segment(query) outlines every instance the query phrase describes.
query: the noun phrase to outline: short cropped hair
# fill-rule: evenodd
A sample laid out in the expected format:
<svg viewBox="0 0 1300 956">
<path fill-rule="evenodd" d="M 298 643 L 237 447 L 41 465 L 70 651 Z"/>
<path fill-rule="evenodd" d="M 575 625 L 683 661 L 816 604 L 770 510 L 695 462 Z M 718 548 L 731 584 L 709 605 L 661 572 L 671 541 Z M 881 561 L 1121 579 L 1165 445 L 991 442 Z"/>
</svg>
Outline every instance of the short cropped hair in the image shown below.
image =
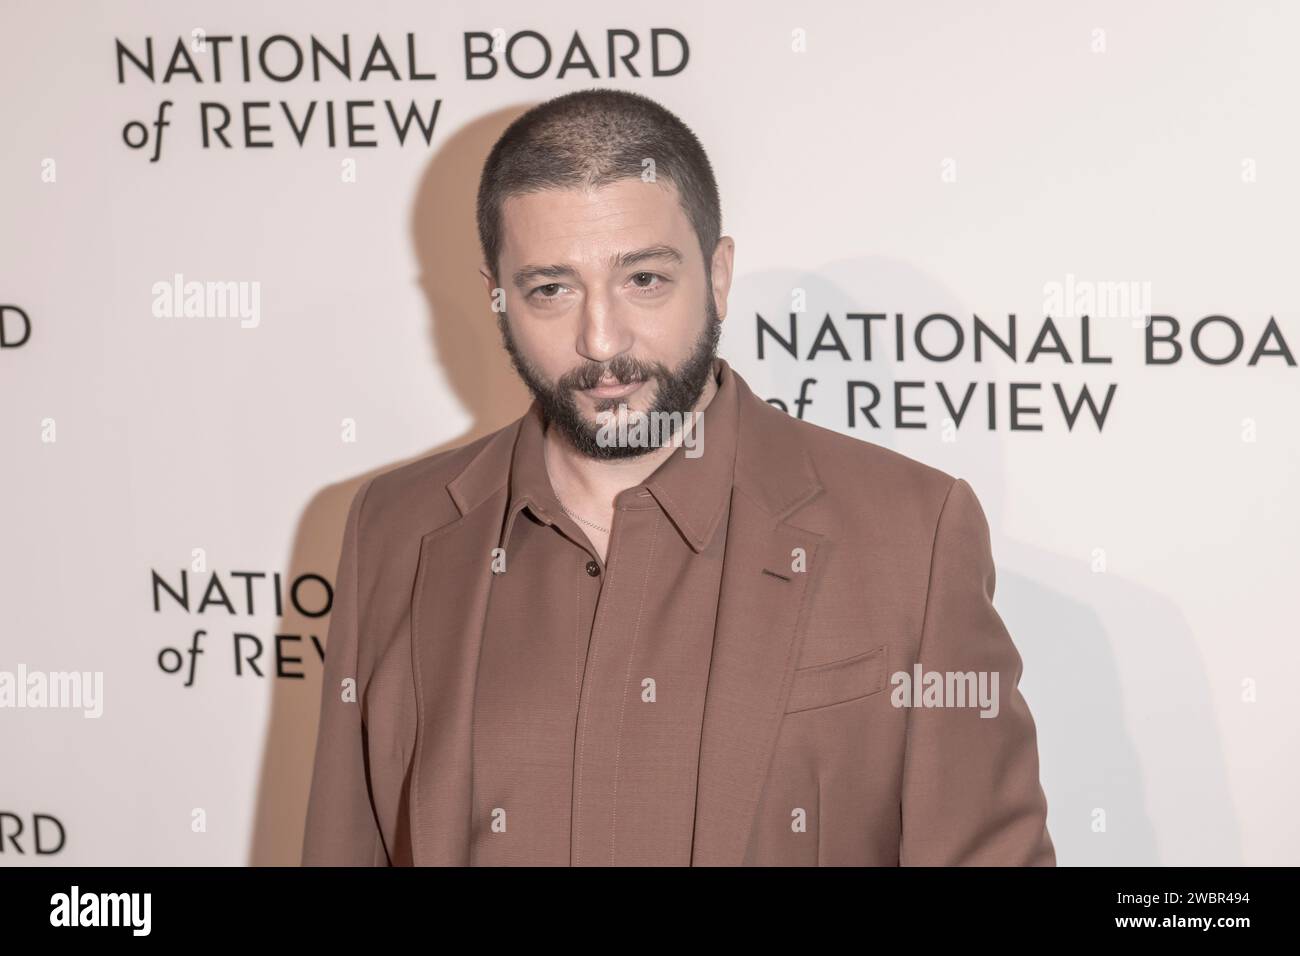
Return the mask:
<svg viewBox="0 0 1300 956">
<path fill-rule="evenodd" d="M 481 175 L 476 210 L 478 228 L 485 261 L 496 281 L 503 238 L 502 208 L 507 197 L 555 188 L 599 188 L 621 180 L 643 177 L 647 159 L 652 160 L 655 179 L 669 181 L 676 187 L 681 205 L 693 227 L 702 250 L 706 275 L 711 273 L 711 258 L 721 234 L 720 200 L 712 167 L 697 136 L 673 113 L 643 94 L 609 89 L 591 89 L 564 94 L 533 107 L 511 123 L 492 148 Z"/>
</svg>

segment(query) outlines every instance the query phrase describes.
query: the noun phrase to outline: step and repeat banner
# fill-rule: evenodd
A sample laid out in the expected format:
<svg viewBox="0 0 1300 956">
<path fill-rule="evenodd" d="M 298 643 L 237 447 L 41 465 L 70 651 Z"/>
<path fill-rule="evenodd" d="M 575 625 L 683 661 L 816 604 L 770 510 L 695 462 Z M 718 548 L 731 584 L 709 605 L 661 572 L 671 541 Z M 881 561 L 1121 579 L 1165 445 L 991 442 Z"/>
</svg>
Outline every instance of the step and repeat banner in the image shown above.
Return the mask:
<svg viewBox="0 0 1300 956">
<path fill-rule="evenodd" d="M 1297 596 L 1300 591 L 1300 299 L 1296 292 L 1300 6 L 1272 3 L 658 3 L 75 3 L 4 0 L 0 27 L 0 865 L 298 863 L 339 544 L 350 496 L 368 476 L 497 430 L 523 412 L 528 396 L 509 368 L 481 282 L 473 200 L 485 154 L 513 117 L 549 96 L 598 85 L 636 91 L 663 102 L 698 133 L 714 164 L 738 267 L 720 351 L 758 394 L 803 419 L 899 451 L 969 480 L 988 513 L 998 571 L 996 603 L 1025 661 L 1022 688 L 1036 721 L 1051 832 L 1061 865 L 1300 863 Z"/>
</svg>

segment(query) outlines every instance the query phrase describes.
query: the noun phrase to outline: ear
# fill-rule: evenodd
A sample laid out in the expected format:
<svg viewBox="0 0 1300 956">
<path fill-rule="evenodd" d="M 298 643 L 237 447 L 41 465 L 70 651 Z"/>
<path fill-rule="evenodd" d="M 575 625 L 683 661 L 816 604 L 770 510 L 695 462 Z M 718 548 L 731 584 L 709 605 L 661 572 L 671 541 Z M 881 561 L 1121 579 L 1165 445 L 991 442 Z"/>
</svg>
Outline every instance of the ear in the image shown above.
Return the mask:
<svg viewBox="0 0 1300 956">
<path fill-rule="evenodd" d="M 712 256 L 711 274 L 712 290 L 719 320 L 725 319 L 728 307 L 728 296 L 732 281 L 734 264 L 734 239 L 729 236 L 721 236 Z"/>
</svg>

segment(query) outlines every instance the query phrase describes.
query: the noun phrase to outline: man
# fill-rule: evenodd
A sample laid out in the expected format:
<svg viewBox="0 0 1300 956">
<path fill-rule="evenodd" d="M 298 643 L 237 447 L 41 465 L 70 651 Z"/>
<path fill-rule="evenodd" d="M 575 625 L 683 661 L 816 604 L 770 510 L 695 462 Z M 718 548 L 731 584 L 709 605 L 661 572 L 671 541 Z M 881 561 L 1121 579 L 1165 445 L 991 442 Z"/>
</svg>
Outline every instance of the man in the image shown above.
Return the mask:
<svg viewBox="0 0 1300 956">
<path fill-rule="evenodd" d="M 429 456 L 365 482 L 349 509 L 327 648 L 319 736 L 305 834 L 304 863 L 375 865 L 1054 865 L 1032 718 L 1017 687 L 1022 661 L 991 603 L 995 577 L 985 516 L 967 483 L 885 449 L 795 419 L 761 400 L 715 351 L 733 273 L 734 240 L 722 235 L 717 187 L 701 144 L 679 119 L 642 95 L 593 89 L 552 99 L 516 119 L 493 148 L 483 171 L 478 208 L 485 285 L 514 365 L 536 399 L 520 420 L 465 447 Z M 993 690 L 981 709 L 943 694 L 977 684 Z M 904 678 L 939 673 L 941 682 L 904 694 Z"/>
</svg>

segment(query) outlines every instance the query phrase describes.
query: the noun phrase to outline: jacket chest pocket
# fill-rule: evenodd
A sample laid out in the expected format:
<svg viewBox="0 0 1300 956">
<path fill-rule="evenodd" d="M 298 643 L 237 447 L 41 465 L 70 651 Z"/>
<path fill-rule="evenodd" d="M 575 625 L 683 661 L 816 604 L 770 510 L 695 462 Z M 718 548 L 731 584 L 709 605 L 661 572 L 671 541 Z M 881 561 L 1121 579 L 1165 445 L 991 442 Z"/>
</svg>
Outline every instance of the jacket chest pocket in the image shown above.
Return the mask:
<svg viewBox="0 0 1300 956">
<path fill-rule="evenodd" d="M 886 687 L 886 645 L 881 646 L 851 657 L 823 664 L 796 669 L 785 713 L 790 714 L 849 702 L 877 694 Z"/>
</svg>

